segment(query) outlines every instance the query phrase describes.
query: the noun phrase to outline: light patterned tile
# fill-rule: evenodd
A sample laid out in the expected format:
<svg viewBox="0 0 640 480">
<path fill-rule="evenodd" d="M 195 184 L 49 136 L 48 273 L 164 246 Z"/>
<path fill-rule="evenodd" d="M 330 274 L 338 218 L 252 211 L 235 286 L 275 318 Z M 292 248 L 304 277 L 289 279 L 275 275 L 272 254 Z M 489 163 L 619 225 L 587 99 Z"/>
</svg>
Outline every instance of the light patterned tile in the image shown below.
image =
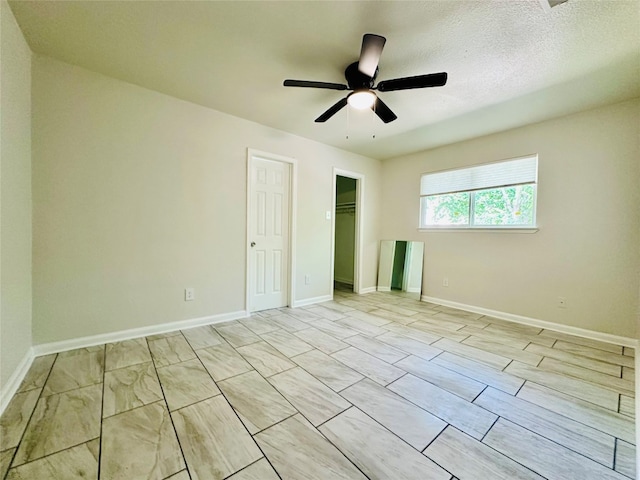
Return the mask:
<svg viewBox="0 0 640 480">
<path fill-rule="evenodd" d="M 441 339 L 443 335 L 438 335 L 433 333 L 429 333 L 422 330 L 405 325 L 400 325 L 393 323 L 389 323 L 383 327 L 383 328 L 399 335 L 402 335 L 409 338 L 412 338 L 428 345 Z"/>
<path fill-rule="evenodd" d="M 581 337 L 545 329 L 540 334 L 540 336 L 553 338 L 561 341 L 605 351 L 616 354 L 623 354 L 623 348 L 622 346 Z"/>
<path fill-rule="evenodd" d="M 406 374 L 403 370 L 376 358 L 353 347 L 350 347 L 332 354 L 332 357 L 336 359 L 360 373 L 368 377 L 384 386 Z"/>
<path fill-rule="evenodd" d="M 439 349 L 418 340 L 393 332 L 389 332 L 375 338 L 377 340 L 383 342 L 407 353 L 417 356 L 426 360 L 430 360 L 443 352 Z"/>
<path fill-rule="evenodd" d="M 43 387 L 48 377 L 54 362 L 56 358 L 56 354 L 50 354 L 52 355 L 39 356 L 34 359 L 17 392 L 19 393 L 34 389 L 38 389 Z"/>
<path fill-rule="evenodd" d="M 234 323 L 230 324 L 224 324 L 215 327 L 218 333 L 230 344 L 234 347 L 240 347 L 260 341 L 260 337 L 259 337 L 245 326 L 239 323 Z"/>
<path fill-rule="evenodd" d="M 497 418 L 494 414 L 438 387 L 409 374 L 386 387 L 439 418 L 477 439 L 481 439 L 491 427 Z"/>
<path fill-rule="evenodd" d="M 251 366 L 244 358 L 226 343 L 197 350 L 197 355 L 207 370 L 211 375 L 215 381 L 220 381 L 233 376 L 252 370 Z"/>
<path fill-rule="evenodd" d="M 105 367 L 107 371 L 125 367 L 133 365 L 152 361 L 151 355 L 145 337 L 106 344 L 106 360 Z"/>
<path fill-rule="evenodd" d="M 307 311 L 312 313 L 320 317 L 324 318 L 328 320 L 334 321 L 346 317 L 344 312 L 337 311 L 333 309 L 326 308 L 322 306 L 317 305 L 306 309 Z"/>
<path fill-rule="evenodd" d="M 570 364 L 551 358 L 544 358 L 538 367 L 554 372 L 570 376 L 615 390 L 616 392 L 626 394 L 631 396 L 634 395 L 634 382 L 602 373 L 578 366 Z"/>
<path fill-rule="evenodd" d="M 445 422 L 411 403 L 400 396 L 368 379 L 364 379 L 341 392 L 342 396 L 354 405 L 416 449 L 421 451 L 447 426 Z"/>
<path fill-rule="evenodd" d="M 188 361 L 157 369 L 158 374 L 169 409 L 172 411 L 220 394 L 220 391 L 205 368 L 198 359 L 193 359 Z"/>
<path fill-rule="evenodd" d="M 269 316 L 269 321 L 273 324 L 286 331 L 292 333 L 308 328 L 308 324 L 300 320 L 296 317 L 289 315 L 280 314 L 270 317 Z"/>
<path fill-rule="evenodd" d="M 379 316 L 373 315 L 369 313 L 356 310 L 353 311 L 348 313 L 346 316 L 359 319 L 371 325 L 376 326 L 381 326 L 390 323 L 390 320 L 384 318 Z"/>
<path fill-rule="evenodd" d="M 100 467 L 101 477 L 110 479 L 155 478 L 163 479 L 184 469 L 185 465 L 172 423 L 166 406 L 161 402 L 157 402 L 107 418 L 103 421 L 102 438 L 102 447 L 100 459 Z"/>
<path fill-rule="evenodd" d="M 375 357 L 388 363 L 392 364 L 406 357 L 408 354 L 391 346 L 376 339 L 360 335 L 356 335 L 345 339 L 345 342 Z"/>
<path fill-rule="evenodd" d="M 490 367 L 467 358 L 446 352 L 433 359 L 433 363 L 463 375 L 511 394 L 515 394 L 523 384 L 524 380 L 512 375 Z"/>
<path fill-rule="evenodd" d="M 445 338 L 433 343 L 434 347 L 439 348 L 445 351 L 471 359 L 496 369 L 501 370 L 507 366 L 511 361 L 511 359 L 498 355 L 483 350 L 450 340 Z"/>
<path fill-rule="evenodd" d="M 0 451 L 0 479 L 4 479 L 14 455 L 16 449 L 12 448 L 4 451 Z"/>
<path fill-rule="evenodd" d="M 157 334 L 146 336 L 147 341 L 152 341 L 168 337 L 181 335 L 181 334 L 180 330 L 175 330 L 173 331 Z"/>
<path fill-rule="evenodd" d="M 204 326 L 182 330 L 183 335 L 194 350 L 197 350 L 209 347 L 221 345 L 226 343 L 214 328 L 208 324 Z"/>
<path fill-rule="evenodd" d="M 620 475 L 598 463 L 591 460 L 560 445 L 515 424 L 500 418 L 482 441 L 493 448 L 550 480 L 573 479 L 623 480 Z M 533 456 L 531 452 L 537 452 Z"/>
<path fill-rule="evenodd" d="M 562 350 L 534 344 L 530 344 L 525 350 L 534 353 L 547 357 L 556 359 L 568 363 L 606 374 L 616 377 L 620 377 L 621 373 L 621 366 L 593 359 L 578 355 Z"/>
<path fill-rule="evenodd" d="M 155 363 L 156 367 L 162 367 L 196 358 L 196 354 L 183 336 L 182 334 L 163 338 L 148 342 L 151 353 Z"/>
<path fill-rule="evenodd" d="M 315 328 L 309 328 L 293 333 L 295 335 L 314 347 L 326 354 L 330 354 L 348 347 L 349 345 L 338 339 L 322 331 Z"/>
<path fill-rule="evenodd" d="M 612 469 L 615 441 L 613 437 L 593 428 L 570 419 L 518 398 L 488 387 L 474 402 L 474 403 L 501 417 L 506 419 L 560 444 Z"/>
<path fill-rule="evenodd" d="M 319 425 L 349 407 L 349 403 L 318 380 L 299 367 L 273 376 L 268 379 L 271 384 L 301 413 L 315 426 Z"/>
<path fill-rule="evenodd" d="M 7 480 L 63 479 L 87 478 L 98 478 L 98 462 L 99 440 L 96 439 L 89 442 L 81 444 L 72 448 L 56 453 L 17 467 L 10 470 Z"/>
<path fill-rule="evenodd" d="M 380 309 L 372 310 L 368 312 L 370 315 L 379 317 L 386 320 L 390 322 L 394 322 L 405 325 L 411 323 L 416 320 L 410 316 L 403 315 L 381 308 Z"/>
<path fill-rule="evenodd" d="M 525 480 L 545 480 L 535 473 L 477 440 L 461 432 L 455 428 L 448 426 L 444 432 L 425 450 L 424 454 L 446 469 L 460 479 Z"/>
<path fill-rule="evenodd" d="M 70 391 L 41 398 L 38 402 L 20 444 L 14 460 L 13 467 L 97 438 L 100 434 L 100 424 L 102 388 L 102 383 Z"/>
<path fill-rule="evenodd" d="M 222 395 L 214 397 L 176 411 L 171 413 L 189 471 L 194 479 L 222 479 L 257 461 L 263 455 L 260 451 L 249 434 Z"/>
<path fill-rule="evenodd" d="M 635 358 L 602 350 L 586 346 L 579 345 L 558 340 L 554 345 L 553 348 L 561 350 L 594 359 L 609 363 L 633 368 L 635 364 Z"/>
<path fill-rule="evenodd" d="M 615 466 L 616 471 L 631 478 L 636 478 L 636 446 L 618 439 L 617 442 Z"/>
<path fill-rule="evenodd" d="M 533 367 L 514 361 L 507 367 L 504 371 L 513 375 L 554 389 L 560 392 L 568 394 L 614 411 L 618 411 L 618 394 L 612 391 L 588 382 L 580 380 L 563 375 Z"/>
<path fill-rule="evenodd" d="M 281 330 L 270 332 L 261 335 L 261 337 L 285 356 L 290 357 L 301 354 L 313 349 L 313 347 L 296 336 L 288 332 Z"/>
<path fill-rule="evenodd" d="M 331 357 L 317 350 L 314 350 L 295 357 L 291 359 L 317 379 L 335 391 L 338 392 L 364 378 L 363 376 Z"/>
<path fill-rule="evenodd" d="M 256 435 L 256 440 L 279 474 L 284 479 L 327 480 L 366 480 L 365 476 L 350 462 L 342 454 L 338 449 L 329 442 L 298 414 Z"/>
<path fill-rule="evenodd" d="M 171 476 L 166 478 L 165 480 L 191 480 L 191 478 L 189 475 L 188 471 L 185 469 Z"/>
<path fill-rule="evenodd" d="M 620 400 L 619 413 L 623 414 L 632 418 L 635 418 L 635 398 L 629 397 L 622 394 Z"/>
<path fill-rule="evenodd" d="M 343 327 L 346 327 L 368 336 L 375 336 L 383 334 L 387 332 L 383 328 L 369 323 L 363 320 L 357 318 L 351 317 L 346 317 L 340 320 L 336 320 L 335 323 Z"/>
<path fill-rule="evenodd" d="M 490 342 L 500 344 L 506 344 L 512 348 L 515 348 L 521 350 L 525 349 L 531 342 L 520 335 L 514 334 L 509 335 L 503 332 L 494 332 L 474 326 L 465 326 L 458 331 L 472 336 L 467 339 L 475 338 Z"/>
<path fill-rule="evenodd" d="M 314 321 L 310 323 L 313 327 L 340 340 L 343 340 L 348 337 L 355 335 L 359 333 L 358 331 L 341 324 L 336 323 L 326 319 L 322 318 L 322 319 Z"/>
<path fill-rule="evenodd" d="M 111 416 L 140 406 L 149 404 L 163 399 L 162 391 L 152 361 L 144 364 L 138 364 L 123 368 L 106 372 L 103 399 L 103 418 Z"/>
<path fill-rule="evenodd" d="M 254 333 L 259 335 L 277 330 L 279 330 L 279 327 L 269 322 L 268 318 L 261 317 L 256 315 L 249 318 L 239 320 L 239 323 L 246 327 Z"/>
<path fill-rule="evenodd" d="M 538 335 L 532 335 L 520 333 L 505 326 L 492 324 L 484 329 L 486 332 L 499 335 L 509 339 L 518 340 L 524 340 L 531 343 L 548 347 L 552 347 L 556 340 L 551 337 L 546 337 Z"/>
<path fill-rule="evenodd" d="M 571 396 L 527 381 L 516 396 L 549 410 L 590 426 L 631 443 L 635 443 L 635 428 L 633 420 L 628 417 Z"/>
<path fill-rule="evenodd" d="M 17 446 L 23 434 L 40 396 L 42 389 L 36 389 L 14 394 L 11 400 L 0 418 L 0 451 L 8 449 Z"/>
<path fill-rule="evenodd" d="M 433 321 L 429 322 L 427 321 L 419 320 L 407 325 L 407 327 L 424 332 L 428 334 L 448 339 L 457 342 L 461 341 L 468 337 L 468 335 L 452 329 L 446 328 L 440 323 Z"/>
<path fill-rule="evenodd" d="M 95 384 L 102 383 L 104 367 L 104 351 L 102 349 L 98 351 L 85 352 L 72 355 L 58 355 L 54 363 L 51 371 L 44 387 L 43 396 L 60 393 Z"/>
<path fill-rule="evenodd" d="M 520 361 L 521 362 L 533 366 L 538 366 L 542 359 L 542 356 L 534 353 L 513 347 L 510 343 L 505 343 L 504 341 L 501 343 L 494 342 L 478 336 L 470 336 L 461 343 L 464 345 L 468 345 L 483 350 L 487 352 L 494 353 L 507 358 Z"/>
<path fill-rule="evenodd" d="M 283 355 L 270 345 L 263 341 L 237 348 L 237 350 L 260 374 L 266 377 L 282 372 L 296 366 L 290 361 Z"/>
<path fill-rule="evenodd" d="M 279 477 L 265 458 L 263 458 L 243 469 L 230 477 L 228 480 L 279 480 Z"/>
<path fill-rule="evenodd" d="M 279 392 L 254 370 L 223 381 L 219 385 L 231 405 L 236 411 L 247 428 L 252 435 L 298 412 Z"/>
<path fill-rule="evenodd" d="M 411 356 L 395 364 L 397 367 L 435 385 L 459 396 L 471 402 L 485 389 L 486 385 L 468 377 L 457 373 L 449 369 L 439 366 L 439 365 L 414 356 Z"/>
<path fill-rule="evenodd" d="M 318 429 L 335 445 L 369 478 L 383 480 L 393 478 L 401 478 L 407 480 L 422 480 L 426 478 L 436 480 L 450 480 L 450 475 L 435 463 L 404 442 L 356 408 L 352 407 L 324 424 Z"/>
<path fill-rule="evenodd" d="M 626 380 L 628 380 L 635 383 L 635 368 L 623 367 L 622 368 L 622 378 Z"/>
</svg>

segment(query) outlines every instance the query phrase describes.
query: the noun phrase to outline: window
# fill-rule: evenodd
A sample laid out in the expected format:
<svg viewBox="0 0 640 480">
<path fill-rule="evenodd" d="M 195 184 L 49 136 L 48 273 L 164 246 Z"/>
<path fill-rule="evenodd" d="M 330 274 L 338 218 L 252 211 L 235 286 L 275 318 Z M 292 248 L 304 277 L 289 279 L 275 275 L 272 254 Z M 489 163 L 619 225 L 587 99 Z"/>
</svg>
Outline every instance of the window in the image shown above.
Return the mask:
<svg viewBox="0 0 640 480">
<path fill-rule="evenodd" d="M 441 228 L 535 228 L 537 173 L 537 155 L 522 158 L 463 168 L 426 174 L 421 176 L 420 228 L 432 229 Z"/>
</svg>

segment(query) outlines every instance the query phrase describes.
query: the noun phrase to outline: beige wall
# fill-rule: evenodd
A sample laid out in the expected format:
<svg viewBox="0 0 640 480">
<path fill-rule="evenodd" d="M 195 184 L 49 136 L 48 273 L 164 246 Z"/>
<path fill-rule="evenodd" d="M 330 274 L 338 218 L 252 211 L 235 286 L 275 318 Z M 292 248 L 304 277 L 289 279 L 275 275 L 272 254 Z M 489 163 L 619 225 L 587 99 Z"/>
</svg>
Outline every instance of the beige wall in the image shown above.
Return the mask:
<svg viewBox="0 0 640 480">
<path fill-rule="evenodd" d="M 367 182 L 364 243 L 364 286 L 375 286 L 378 228 L 379 162 L 365 158 L 46 58 L 35 56 L 33 74 L 34 281 L 34 340 L 36 344 L 243 310 L 245 301 L 246 157 L 248 147 L 298 159 L 296 301 L 331 294 L 331 221 L 324 216 L 333 207 L 333 166 L 364 174 Z M 195 288 L 195 302 L 183 300 L 185 286 Z M 311 275 L 311 285 L 305 285 L 304 275 Z"/>
<path fill-rule="evenodd" d="M 0 5 L 0 304 L 0 390 L 6 386 L 7 382 L 31 347 L 32 308 L 31 297 L 31 244 L 32 238 L 31 211 L 31 53 L 7 3 L 3 0 Z"/>
<path fill-rule="evenodd" d="M 640 101 L 636 100 L 582 113 L 383 162 L 382 238 L 402 238 L 425 241 L 425 268 L 423 282 L 423 295 L 494 310 L 622 336 L 635 337 L 639 286 L 640 246 L 640 144 Z M 540 229 L 536 234 L 461 232 L 418 233 L 417 229 L 419 214 L 419 181 L 421 173 L 521 156 L 531 153 L 539 153 L 538 222 Z M 566 297 L 568 309 L 557 308 L 557 296 Z M 443 277 L 449 277 L 449 288 L 442 286 Z"/>
</svg>

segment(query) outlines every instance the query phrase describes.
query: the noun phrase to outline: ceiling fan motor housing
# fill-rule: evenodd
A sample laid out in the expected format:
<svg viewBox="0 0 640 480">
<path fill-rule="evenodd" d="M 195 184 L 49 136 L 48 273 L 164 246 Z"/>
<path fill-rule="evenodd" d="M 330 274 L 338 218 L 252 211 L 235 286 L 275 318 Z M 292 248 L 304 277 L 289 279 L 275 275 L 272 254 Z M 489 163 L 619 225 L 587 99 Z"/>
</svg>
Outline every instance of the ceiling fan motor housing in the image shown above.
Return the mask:
<svg viewBox="0 0 640 480">
<path fill-rule="evenodd" d="M 354 62 L 347 67 L 345 71 L 345 78 L 350 89 L 355 91 L 362 90 L 368 90 L 373 88 L 374 82 L 378 72 L 378 68 L 377 67 L 373 77 L 370 77 L 359 70 L 358 66 L 360 62 Z"/>
</svg>

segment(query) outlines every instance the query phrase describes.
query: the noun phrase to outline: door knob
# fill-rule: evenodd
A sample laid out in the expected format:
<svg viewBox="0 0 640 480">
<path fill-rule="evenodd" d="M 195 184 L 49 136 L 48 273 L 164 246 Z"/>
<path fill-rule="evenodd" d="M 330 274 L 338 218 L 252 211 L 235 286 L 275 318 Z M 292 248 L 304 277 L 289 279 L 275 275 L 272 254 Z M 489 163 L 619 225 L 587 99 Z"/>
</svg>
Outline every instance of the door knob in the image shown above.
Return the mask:
<svg viewBox="0 0 640 480">
<path fill-rule="evenodd" d="M 250 244 L 251 247 L 253 248 L 256 244 L 253 240 Z"/>
</svg>

